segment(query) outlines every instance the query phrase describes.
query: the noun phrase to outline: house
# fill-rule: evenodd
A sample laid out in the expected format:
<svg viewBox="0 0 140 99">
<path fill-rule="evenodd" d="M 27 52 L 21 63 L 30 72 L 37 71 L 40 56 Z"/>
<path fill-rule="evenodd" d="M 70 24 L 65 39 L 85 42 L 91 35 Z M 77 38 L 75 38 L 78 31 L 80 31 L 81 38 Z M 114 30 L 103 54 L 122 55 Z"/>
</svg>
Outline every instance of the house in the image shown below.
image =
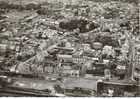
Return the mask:
<svg viewBox="0 0 140 99">
<path fill-rule="evenodd" d="M 3 53 L 8 54 L 7 52 L 14 53 L 17 49 L 18 51 L 18 46 L 13 44 L 0 44 L 0 53 L 1 53 L 5 54 Z"/>
<path fill-rule="evenodd" d="M 73 61 L 72 56 L 73 55 L 68 55 L 58 54 L 57 57 L 58 60 L 65 62 L 72 62 Z"/>
<path fill-rule="evenodd" d="M 58 65 L 58 69 L 60 74 L 64 76 L 77 77 L 79 77 L 80 73 L 80 71 L 76 64 L 72 63 L 74 62 L 66 61 L 64 60 L 63 62 Z"/>
<path fill-rule="evenodd" d="M 114 48 L 114 49 L 116 56 L 119 56 L 121 53 L 121 48 Z"/>
<path fill-rule="evenodd" d="M 93 48 L 99 50 L 97 49 L 102 49 L 103 45 L 102 43 L 98 42 L 94 42 L 92 45 Z"/>
<path fill-rule="evenodd" d="M 6 52 L 7 46 L 6 44 L 0 44 L 0 52 L 3 52 L 1 53 Z"/>
<path fill-rule="evenodd" d="M 86 51 L 91 49 L 90 44 L 82 44 L 83 50 L 85 50 Z"/>
<path fill-rule="evenodd" d="M 121 76 L 124 77 L 125 73 L 126 75 L 127 70 L 126 66 L 122 65 L 117 65 L 116 70 L 115 68 L 115 73 L 117 76 Z"/>
<path fill-rule="evenodd" d="M 69 69 L 65 69 L 65 71 L 64 69 L 62 73 L 64 73 L 62 75 L 66 76 L 75 77 L 79 77 L 80 73 L 80 71 L 78 70 Z"/>
<path fill-rule="evenodd" d="M 0 62 L 1 64 L 4 60 L 4 57 L 0 56 Z"/>
<path fill-rule="evenodd" d="M 92 65 L 92 69 L 88 70 L 87 68 L 86 73 L 87 74 L 91 74 L 95 76 L 104 76 L 104 70 L 107 68 L 105 64 L 103 63 L 96 63 Z"/>
<path fill-rule="evenodd" d="M 82 64 L 86 62 L 88 60 L 83 56 L 79 56 L 73 55 L 73 62 L 78 64 Z"/>
<path fill-rule="evenodd" d="M 111 55 L 112 58 L 115 57 L 115 52 L 113 47 L 111 46 L 106 45 L 106 46 L 103 47 L 103 49 L 102 54 L 107 56 L 105 57 L 104 58 L 110 57 Z"/>
<path fill-rule="evenodd" d="M 84 56 L 93 57 L 95 57 L 96 53 L 95 55 L 96 51 L 93 49 L 89 49 L 91 50 L 85 50 L 87 51 L 83 50 L 85 51 L 81 54 Z"/>
</svg>

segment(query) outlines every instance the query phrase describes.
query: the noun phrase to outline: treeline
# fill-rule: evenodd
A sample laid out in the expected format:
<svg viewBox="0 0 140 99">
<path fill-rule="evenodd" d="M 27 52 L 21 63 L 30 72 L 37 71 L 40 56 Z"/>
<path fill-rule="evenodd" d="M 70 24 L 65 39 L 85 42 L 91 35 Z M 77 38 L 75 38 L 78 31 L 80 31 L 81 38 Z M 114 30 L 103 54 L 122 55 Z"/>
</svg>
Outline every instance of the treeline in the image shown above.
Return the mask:
<svg viewBox="0 0 140 99">
<path fill-rule="evenodd" d="M 13 9 L 26 10 L 36 10 L 42 7 L 40 6 L 42 5 L 38 4 L 30 3 L 26 5 L 17 4 L 11 3 L 9 3 L 5 1 L 0 1 L 0 8 L 3 9 Z"/>
<path fill-rule="evenodd" d="M 0 8 L 3 9 L 14 9 L 27 10 L 36 10 L 40 8 L 41 8 L 42 5 L 49 5 L 49 3 L 47 2 L 37 3 L 39 4 L 35 3 L 29 3 L 25 5 L 23 4 L 18 3 L 20 4 L 18 4 L 10 3 L 6 1 L 0 1 Z M 90 0 L 88 1 L 100 2 L 104 2 L 117 1 L 126 2 L 138 4 L 140 2 L 137 0 Z"/>
<path fill-rule="evenodd" d="M 102 2 L 106 2 L 115 1 L 126 2 L 138 4 L 139 2 L 139 0 L 87 0 L 89 1 Z"/>
</svg>

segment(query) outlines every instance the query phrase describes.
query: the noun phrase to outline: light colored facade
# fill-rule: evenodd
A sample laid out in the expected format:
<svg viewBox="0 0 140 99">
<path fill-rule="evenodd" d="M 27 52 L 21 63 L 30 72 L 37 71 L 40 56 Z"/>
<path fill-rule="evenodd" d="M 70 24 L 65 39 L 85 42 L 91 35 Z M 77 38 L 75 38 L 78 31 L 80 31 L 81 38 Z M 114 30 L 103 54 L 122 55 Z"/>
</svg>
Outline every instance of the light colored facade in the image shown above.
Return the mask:
<svg viewBox="0 0 140 99">
<path fill-rule="evenodd" d="M 75 4 L 80 2 L 81 1 L 82 2 L 84 0 L 46 0 L 49 2 L 54 3 L 59 2 L 63 2 L 65 4 Z"/>
</svg>

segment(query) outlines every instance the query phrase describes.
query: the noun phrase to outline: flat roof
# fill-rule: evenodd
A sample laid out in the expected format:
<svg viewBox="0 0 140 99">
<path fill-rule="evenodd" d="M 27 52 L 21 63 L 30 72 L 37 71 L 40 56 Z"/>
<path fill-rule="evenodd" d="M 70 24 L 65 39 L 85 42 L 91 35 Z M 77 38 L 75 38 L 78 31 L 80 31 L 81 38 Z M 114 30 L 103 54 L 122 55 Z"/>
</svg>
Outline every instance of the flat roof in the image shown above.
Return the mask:
<svg viewBox="0 0 140 99">
<path fill-rule="evenodd" d="M 45 80 L 33 79 L 21 78 L 17 78 L 13 80 L 15 81 L 14 84 L 10 85 L 13 87 L 24 88 L 32 89 L 41 90 L 49 89 L 53 87 L 54 85 L 58 84 L 58 82 L 54 82 Z"/>
<path fill-rule="evenodd" d="M 82 88 L 94 90 L 97 90 L 97 79 L 93 79 L 81 78 L 69 78 L 65 80 L 64 84 L 65 88 L 73 88 L 77 87 Z"/>
</svg>

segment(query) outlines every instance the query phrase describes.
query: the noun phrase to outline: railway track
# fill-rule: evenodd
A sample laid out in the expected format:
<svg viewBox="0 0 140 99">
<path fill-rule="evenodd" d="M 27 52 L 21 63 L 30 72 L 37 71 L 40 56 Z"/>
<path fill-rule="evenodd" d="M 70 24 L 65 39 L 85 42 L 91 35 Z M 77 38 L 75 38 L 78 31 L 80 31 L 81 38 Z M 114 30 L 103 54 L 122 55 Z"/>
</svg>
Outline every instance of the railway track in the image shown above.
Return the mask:
<svg viewBox="0 0 140 99">
<path fill-rule="evenodd" d="M 23 96 L 29 97 L 27 96 L 38 97 L 54 97 L 47 92 L 39 90 L 28 89 L 24 89 L 12 87 L 6 87 L 4 88 L 0 88 L 0 96 L 17 96 L 17 97 L 21 96 L 25 97 Z"/>
</svg>

